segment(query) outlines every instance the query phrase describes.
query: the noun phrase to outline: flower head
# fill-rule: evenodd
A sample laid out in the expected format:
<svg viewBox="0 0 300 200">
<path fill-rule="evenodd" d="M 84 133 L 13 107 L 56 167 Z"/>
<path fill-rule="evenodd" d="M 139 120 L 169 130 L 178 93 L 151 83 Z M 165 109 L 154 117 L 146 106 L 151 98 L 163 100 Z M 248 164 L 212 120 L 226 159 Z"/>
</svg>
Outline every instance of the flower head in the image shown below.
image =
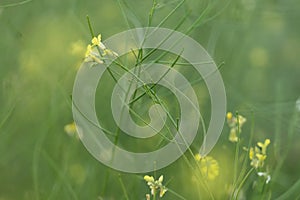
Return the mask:
<svg viewBox="0 0 300 200">
<path fill-rule="evenodd" d="M 77 131 L 76 132 L 76 127 L 75 122 L 73 122 L 64 126 L 64 131 L 70 136 L 71 136 L 75 135 Z"/>
<path fill-rule="evenodd" d="M 199 154 L 194 155 L 195 159 L 198 163 L 198 164 L 201 174 L 209 180 L 214 180 L 219 174 L 219 165 L 218 163 L 213 157 L 209 156 L 201 157 L 201 155 Z"/>
<path fill-rule="evenodd" d="M 100 45 L 101 41 L 101 35 L 100 33 L 97 37 L 93 37 L 91 41 L 93 46 L 95 46 Z"/>
<path fill-rule="evenodd" d="M 228 112 L 226 116 L 227 120 L 227 123 L 230 129 L 229 138 L 229 140 L 232 142 L 237 142 L 239 137 L 239 136 L 237 135 L 241 133 L 241 129 L 244 124 L 247 120 L 243 116 L 239 115 L 238 114 L 235 118 L 231 112 Z"/>
<path fill-rule="evenodd" d="M 250 165 L 254 167 L 255 168 L 260 168 L 264 166 L 264 161 L 266 160 L 267 156 L 267 147 L 270 143 L 270 140 L 268 139 L 266 139 L 264 143 L 258 142 L 256 147 L 255 145 L 254 149 L 253 147 L 250 148 L 249 153 L 249 158 L 251 161 Z"/>
<path fill-rule="evenodd" d="M 270 143 L 270 139 L 266 139 L 264 143 L 259 142 L 258 141 L 257 146 L 260 147 L 263 154 L 266 154 L 266 151 L 267 147 Z"/>
<path fill-rule="evenodd" d="M 149 187 L 151 191 L 151 195 L 155 196 L 159 190 L 159 196 L 162 197 L 163 197 L 163 195 L 167 192 L 167 188 L 162 184 L 163 180 L 163 175 L 162 175 L 157 179 L 159 180 L 155 180 L 153 176 L 150 176 L 146 175 L 145 174 L 144 179 L 147 183 L 147 184 Z"/>
<path fill-rule="evenodd" d="M 95 62 L 101 64 L 103 64 L 105 59 L 107 59 L 111 57 L 115 57 L 114 58 L 118 56 L 118 54 L 111 50 L 106 48 L 104 44 L 101 41 L 101 35 L 100 33 L 97 37 L 93 37 L 91 41 L 91 44 L 88 45 L 86 50 L 85 57 L 85 62 Z"/>
</svg>

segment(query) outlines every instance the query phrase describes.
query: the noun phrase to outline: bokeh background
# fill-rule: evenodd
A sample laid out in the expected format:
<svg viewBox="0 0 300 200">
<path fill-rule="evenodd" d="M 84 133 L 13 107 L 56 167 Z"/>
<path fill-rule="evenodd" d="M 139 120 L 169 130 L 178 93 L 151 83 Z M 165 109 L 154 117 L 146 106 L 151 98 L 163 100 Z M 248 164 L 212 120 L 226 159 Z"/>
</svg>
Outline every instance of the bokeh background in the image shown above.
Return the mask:
<svg viewBox="0 0 300 200">
<path fill-rule="evenodd" d="M 75 0 L 33 0 L 20 5 L 11 5 L 18 2 L 14 0 L 0 0 L 0 200 L 39 199 L 98 199 L 113 200 L 126 199 L 126 195 L 131 199 L 143 199 L 149 190 L 142 178 L 144 174 L 127 174 L 107 168 L 92 157 L 78 139 L 65 133 L 64 126 L 72 122 L 71 98 L 73 83 L 78 69 L 83 60 L 85 49 L 91 38 L 85 17 L 89 14 L 95 33 L 101 33 L 104 40 L 112 35 L 130 28 L 148 26 L 148 14 L 152 4 L 151 0 L 110 1 L 106 0 L 91 1 Z M 300 55 L 300 3 L 296 0 L 236 0 L 220 2 L 214 1 L 186 0 L 165 22 L 162 27 L 175 28 L 183 17 L 189 14 L 177 30 L 185 33 L 203 12 L 208 4 L 210 8 L 188 34 L 202 45 L 209 53 L 218 65 L 223 64 L 220 70 L 226 87 L 228 111 L 237 111 L 249 120 L 243 128 L 244 141 L 248 139 L 252 123 L 254 123 L 254 141 L 259 141 L 269 137 L 272 141 L 268 161 L 272 179 L 272 200 L 286 191 L 299 179 L 300 125 L 298 116 L 300 111 Z M 187 199 L 198 199 L 198 186 L 193 183 L 193 175 L 182 158 L 171 165 L 155 172 L 157 176 L 163 173 L 169 188 Z M 220 164 L 220 174 L 212 189 L 218 199 L 224 199 L 232 172 L 234 145 L 228 141 L 228 129 L 225 124 L 224 130 L 216 147 L 211 153 Z M 155 10 L 151 26 L 157 26 L 181 1 L 156 0 L 159 4 Z M 199 101 L 207 124 L 209 123 L 209 98 L 203 82 L 194 85 L 198 92 Z M 243 191 L 244 198 L 255 199 L 249 182 L 248 189 Z M 101 93 L 101 87 L 114 83 L 108 79 L 104 86 L 99 86 L 98 98 L 109 98 L 107 93 Z M 190 147 L 196 152 L 201 143 L 200 138 Z M 178 199 L 168 191 L 163 199 Z M 101 100 L 99 100 L 99 116 L 110 111 L 101 109 Z M 186 77 L 194 77 L 194 73 L 186 73 Z M 127 144 L 126 137 L 122 137 L 122 143 Z M 115 127 L 108 123 L 108 127 Z"/>
</svg>

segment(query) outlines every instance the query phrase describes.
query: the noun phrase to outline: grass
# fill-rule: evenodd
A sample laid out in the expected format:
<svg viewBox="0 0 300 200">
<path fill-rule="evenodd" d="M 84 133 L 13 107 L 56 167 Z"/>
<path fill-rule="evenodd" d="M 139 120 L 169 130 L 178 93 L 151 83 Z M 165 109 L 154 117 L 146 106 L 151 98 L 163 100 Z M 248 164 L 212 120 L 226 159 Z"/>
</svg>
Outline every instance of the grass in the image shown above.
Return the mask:
<svg viewBox="0 0 300 200">
<path fill-rule="evenodd" d="M 85 49 L 91 38 L 101 32 L 103 40 L 114 34 L 130 28 L 149 26 L 171 28 L 191 36 L 206 48 L 212 55 L 224 80 L 228 101 L 228 111 L 238 111 L 236 118 L 240 115 L 247 118 L 237 143 L 233 143 L 228 140 L 230 129 L 226 124 L 218 143 L 209 155 L 218 163 L 218 175 L 209 180 L 213 172 L 208 158 L 194 159 L 201 145 L 210 117 L 210 102 L 204 79 L 209 77 L 200 77 L 181 56 L 153 49 L 137 49 L 115 60 L 105 73 L 103 81 L 97 89 L 96 106 L 98 118 L 109 139 L 115 144 L 123 148 L 133 149 L 137 152 L 145 152 L 158 149 L 170 142 L 175 131 L 179 129 L 180 111 L 173 94 L 158 84 L 146 84 L 139 78 L 141 71 L 135 71 L 136 75 L 129 70 L 146 63 L 160 63 L 180 72 L 189 80 L 196 92 L 201 113 L 198 134 L 193 143 L 179 159 L 167 167 L 158 170 L 153 162 L 153 172 L 147 173 L 157 179 L 163 174 L 164 178 L 162 183 L 168 190 L 161 198 L 157 195 L 151 199 L 264 199 L 299 199 L 299 163 L 297 157 L 299 150 L 299 112 L 295 107 L 295 103 L 299 96 L 298 78 L 300 74 L 298 64 L 299 36 L 297 1 L 291 0 L 285 3 L 269 1 L 262 2 L 250 1 L 228 1 L 221 3 L 211 0 L 198 1 L 190 0 L 167 1 L 157 0 L 141 2 L 133 0 L 119 1 L 64 1 L 29 1 L 13 2 L 5 1 L 0 4 L 0 23 L 2 28 L 0 34 L 0 181 L 0 199 L 10 200 L 15 199 L 146 199 L 145 195 L 150 193 L 150 189 L 143 178 L 145 174 L 128 174 L 110 169 L 93 158 L 78 139 L 64 133 L 64 126 L 73 121 L 71 108 L 72 102 L 70 98 L 78 66 L 82 63 Z M 117 80 L 126 72 L 132 73 L 135 81 L 140 82 L 145 86 L 136 90 L 130 101 L 130 114 L 137 124 L 149 124 L 148 108 L 155 103 L 160 105 L 167 114 L 166 125 L 161 133 L 143 141 L 126 135 L 113 120 L 110 107 L 110 95 Z M 251 147 L 257 146 L 257 142 L 262 142 L 268 137 L 272 140 L 267 150 L 267 157 L 262 167 L 256 168 L 250 165 L 249 152 Z M 267 185 L 265 177 L 256 175 L 261 171 L 266 172 L 271 176 L 271 180 Z M 88 26 L 86 22 L 86 14 L 90 17 Z M 165 77 L 169 71 L 160 76 Z M 238 121 L 237 130 L 241 128 Z"/>
</svg>

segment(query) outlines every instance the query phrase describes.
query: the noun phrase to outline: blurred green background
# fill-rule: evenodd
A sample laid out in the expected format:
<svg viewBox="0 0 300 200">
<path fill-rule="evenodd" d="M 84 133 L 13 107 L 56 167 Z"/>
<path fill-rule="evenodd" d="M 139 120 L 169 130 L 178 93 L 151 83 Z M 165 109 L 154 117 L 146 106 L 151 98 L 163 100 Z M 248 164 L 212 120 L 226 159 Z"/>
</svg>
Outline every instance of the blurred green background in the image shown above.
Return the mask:
<svg viewBox="0 0 300 200">
<path fill-rule="evenodd" d="M 86 15 L 90 16 L 95 33 L 101 33 L 104 40 L 112 35 L 130 28 L 148 26 L 147 17 L 153 1 L 147 0 L 107 1 L 101 0 L 96 1 L 70 0 L 33 0 L 21 5 L 7 6 L 18 1 L 12 0 L 1 0 L 0 5 L 0 200 L 39 199 L 97 199 L 101 197 L 106 200 L 125 199 L 125 193 L 132 199 L 144 199 L 149 190 L 142 178 L 144 174 L 139 175 L 121 173 L 108 168 L 93 158 L 78 139 L 70 136 L 64 132 L 64 126 L 72 122 L 71 101 L 70 97 L 76 73 L 83 59 L 86 46 L 91 39 L 86 20 Z M 184 33 L 203 12 L 207 5 L 211 6 L 189 35 L 206 48 L 217 64 L 225 63 L 220 69 L 226 88 L 229 112 L 237 110 L 249 120 L 243 129 L 244 137 L 248 139 L 252 121 L 256 122 L 254 142 L 270 138 L 272 142 L 269 161 L 271 174 L 277 165 L 281 166 L 272 180 L 272 200 L 286 191 L 299 179 L 300 125 L 297 117 L 300 110 L 299 102 L 297 111 L 296 102 L 300 97 L 300 25 L 300 5 L 298 0 L 235 0 L 222 2 L 210 1 L 187 0 L 165 22 L 162 27 L 175 28 L 186 13 L 190 13 L 178 30 Z M 193 184 L 192 175 L 182 158 L 169 166 L 156 172 L 157 176 L 164 174 L 168 187 L 187 199 L 198 199 L 197 185 Z M 217 199 L 222 199 L 226 196 L 225 185 L 232 174 L 232 167 L 234 147 L 228 140 L 228 128 L 225 126 L 218 144 L 211 154 L 218 160 L 220 167 L 219 183 L 212 186 Z M 157 26 L 181 1 L 156 0 L 159 4 L 154 13 L 151 26 Z M 207 124 L 209 117 L 209 98 L 202 83 L 197 86 L 199 99 Z M 202 141 L 195 141 L 191 148 L 196 151 Z M 164 199 L 178 199 L 168 191 Z M 243 195 L 250 198 L 256 198 L 246 189 Z M 99 98 L 107 98 L 99 92 Z M 126 144 L 126 138 L 122 139 Z"/>
</svg>

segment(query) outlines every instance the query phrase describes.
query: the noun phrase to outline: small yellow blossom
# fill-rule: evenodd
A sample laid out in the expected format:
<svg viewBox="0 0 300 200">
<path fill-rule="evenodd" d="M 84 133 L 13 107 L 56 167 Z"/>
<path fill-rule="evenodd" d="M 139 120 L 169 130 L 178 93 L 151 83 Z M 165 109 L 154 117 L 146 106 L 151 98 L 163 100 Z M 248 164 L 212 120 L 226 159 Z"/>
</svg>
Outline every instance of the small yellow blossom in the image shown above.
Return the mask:
<svg viewBox="0 0 300 200">
<path fill-rule="evenodd" d="M 254 149 L 252 146 L 249 151 L 249 158 L 251 161 L 250 165 L 254 167 L 255 168 L 260 168 L 264 166 L 264 161 L 265 161 L 267 157 L 266 150 L 267 152 L 267 147 L 270 143 L 270 140 L 268 139 L 266 139 L 264 143 L 258 142 Z"/>
<path fill-rule="evenodd" d="M 250 160 L 252 160 L 254 156 L 254 151 L 252 147 L 251 147 L 249 151 L 249 156 Z"/>
<path fill-rule="evenodd" d="M 85 45 L 83 41 L 82 40 L 78 40 L 78 41 L 71 43 L 70 48 L 70 54 L 73 55 L 82 55 L 82 53 L 83 53 L 85 49 Z"/>
<path fill-rule="evenodd" d="M 202 158 L 200 154 L 199 153 L 194 156 L 194 157 L 196 161 L 200 161 L 201 159 Z"/>
<path fill-rule="evenodd" d="M 64 126 L 64 131 L 70 136 L 71 136 L 75 135 L 77 131 L 76 128 L 75 122 L 73 122 Z"/>
<path fill-rule="evenodd" d="M 145 177 L 144 175 L 144 180 L 147 182 L 154 182 L 154 177 L 146 175 Z"/>
<path fill-rule="evenodd" d="M 217 161 L 212 157 L 210 156 L 202 157 L 198 154 L 195 155 L 195 160 L 199 161 L 198 162 L 198 164 L 201 174 L 209 180 L 214 180 L 219 174 L 219 165 Z"/>
<path fill-rule="evenodd" d="M 150 200 L 150 194 L 146 194 L 146 200 Z"/>
<path fill-rule="evenodd" d="M 231 128 L 230 130 L 229 137 L 229 141 L 233 142 L 237 142 L 238 140 L 237 132 L 238 132 L 237 128 Z"/>
<path fill-rule="evenodd" d="M 93 39 L 91 41 L 93 46 L 97 46 L 100 45 L 101 41 L 101 35 L 100 33 L 97 37 L 93 37 Z"/>
<path fill-rule="evenodd" d="M 117 57 L 118 55 L 118 54 L 111 50 L 106 48 L 104 44 L 101 41 L 101 35 L 100 33 L 97 37 L 93 37 L 91 41 L 91 44 L 88 45 L 86 50 L 85 57 L 85 62 L 95 62 L 101 64 L 103 64 L 105 59 L 109 59 L 111 57 Z"/>
<path fill-rule="evenodd" d="M 226 116 L 227 118 L 227 120 L 231 120 L 233 116 L 234 115 L 230 112 L 228 112 Z"/>
<path fill-rule="evenodd" d="M 162 184 L 163 180 L 163 175 L 160 176 L 158 180 L 155 180 L 153 176 L 150 176 L 146 175 L 145 174 L 144 179 L 147 183 L 147 184 L 149 187 L 151 191 L 151 195 L 155 196 L 157 193 L 158 190 L 159 192 L 159 196 L 162 197 L 163 197 L 163 195 L 167 192 L 167 188 Z M 147 194 L 146 197 L 148 198 Z M 149 198 L 150 200 L 150 195 Z"/>
<path fill-rule="evenodd" d="M 90 56 L 92 52 L 92 46 L 89 44 L 87 47 L 85 54 L 85 56 L 86 58 Z"/>
<path fill-rule="evenodd" d="M 257 146 L 260 147 L 263 154 L 266 154 L 266 150 L 268 145 L 270 144 L 270 140 L 268 139 L 266 139 L 264 143 L 259 142 L 258 141 Z"/>
<path fill-rule="evenodd" d="M 238 142 L 238 138 L 240 137 L 237 135 L 241 133 L 241 129 L 244 124 L 247 120 L 243 116 L 239 115 L 236 117 L 235 118 L 231 112 L 228 112 L 226 116 L 227 120 L 227 123 L 230 129 L 229 138 L 229 140 L 232 142 Z"/>
</svg>

